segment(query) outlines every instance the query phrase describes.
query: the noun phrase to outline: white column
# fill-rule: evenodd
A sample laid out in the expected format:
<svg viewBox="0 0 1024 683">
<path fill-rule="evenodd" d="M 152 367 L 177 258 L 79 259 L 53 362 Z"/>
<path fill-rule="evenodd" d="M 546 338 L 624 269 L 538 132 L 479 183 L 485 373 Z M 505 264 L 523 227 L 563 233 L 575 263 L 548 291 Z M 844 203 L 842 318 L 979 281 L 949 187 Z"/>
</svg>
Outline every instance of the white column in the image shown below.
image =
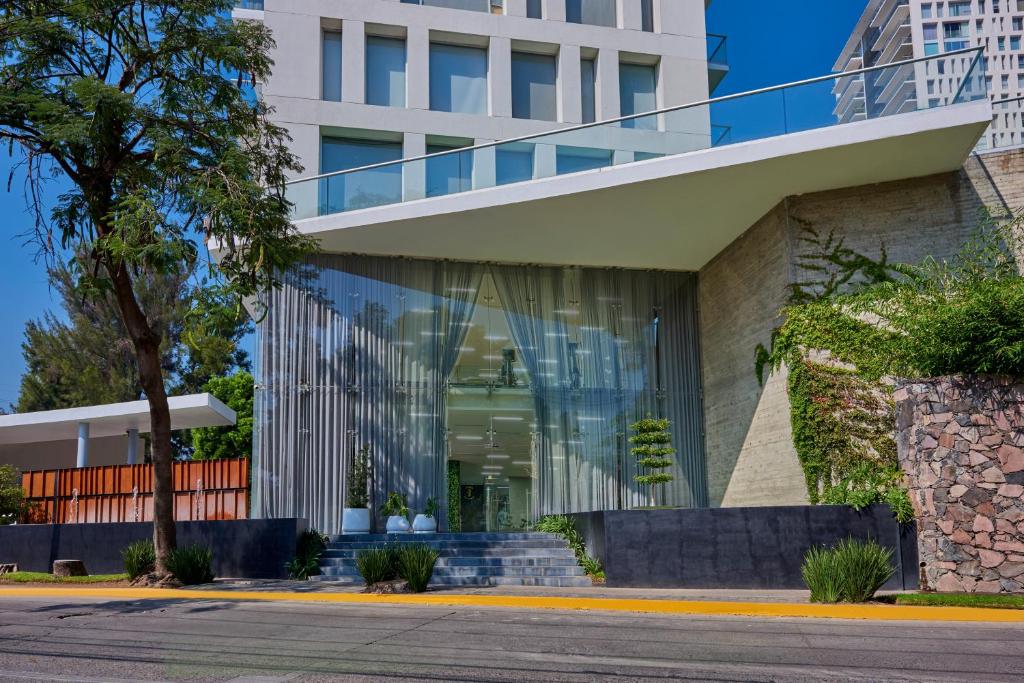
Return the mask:
<svg viewBox="0 0 1024 683">
<path fill-rule="evenodd" d="M 365 103 L 365 22 L 345 19 L 342 26 L 342 101 L 346 102 Z"/>
<path fill-rule="evenodd" d="M 582 123 L 581 60 L 580 46 L 564 45 L 560 49 L 558 57 L 558 109 L 559 121 L 567 123 Z"/>
<path fill-rule="evenodd" d="M 545 144 L 537 143 L 534 149 L 534 178 L 543 178 L 552 177 L 557 174 L 557 146 L 554 144 Z"/>
<path fill-rule="evenodd" d="M 406 44 L 407 54 L 407 72 L 406 76 L 407 90 L 407 107 L 411 109 L 429 110 L 430 106 L 429 85 L 429 31 L 426 27 L 410 26 L 407 32 Z"/>
<path fill-rule="evenodd" d="M 130 465 L 137 464 L 138 457 L 139 434 L 137 429 L 127 429 L 127 452 L 126 463 Z"/>
<path fill-rule="evenodd" d="M 616 0 L 618 28 L 630 30 L 642 30 L 642 13 L 640 0 Z"/>
<path fill-rule="evenodd" d="M 403 201 L 407 201 L 424 198 L 425 194 L 426 182 L 426 160 L 403 163 L 402 175 L 403 185 Z M 426 151 L 426 135 L 421 133 L 405 133 L 403 141 L 403 157 L 407 158 L 424 155 Z"/>
<path fill-rule="evenodd" d="M 506 37 L 491 37 L 489 42 L 488 63 L 488 83 L 490 99 L 490 115 L 494 117 L 504 117 L 508 118 L 512 116 L 511 88 L 512 77 L 511 54 L 511 40 Z"/>
<path fill-rule="evenodd" d="M 473 189 L 478 189 L 492 187 L 496 184 L 496 147 L 487 147 L 473 152 L 473 167 L 472 171 L 473 181 Z M 475 139 L 474 144 L 479 145 L 491 142 L 491 140 L 485 139 Z"/>
<path fill-rule="evenodd" d="M 619 54 L 617 50 L 604 48 L 599 51 L 596 64 L 597 77 L 596 81 L 597 121 L 621 117 L 619 81 Z"/>
<path fill-rule="evenodd" d="M 85 422 L 78 423 L 77 452 L 77 460 L 76 467 L 83 468 L 88 466 L 89 427 L 89 423 Z"/>
</svg>

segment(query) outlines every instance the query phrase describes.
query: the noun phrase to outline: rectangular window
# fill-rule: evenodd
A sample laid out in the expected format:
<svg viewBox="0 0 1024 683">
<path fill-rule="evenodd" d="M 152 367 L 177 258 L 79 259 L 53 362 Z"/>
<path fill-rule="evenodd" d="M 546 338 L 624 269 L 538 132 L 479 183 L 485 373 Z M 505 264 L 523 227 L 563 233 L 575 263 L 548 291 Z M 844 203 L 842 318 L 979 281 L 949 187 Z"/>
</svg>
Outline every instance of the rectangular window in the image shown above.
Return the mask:
<svg viewBox="0 0 1024 683">
<path fill-rule="evenodd" d="M 1017 31 L 1024 30 L 1024 18 L 1020 17 L 1014 17 L 1012 21 L 1012 29 Z"/>
<path fill-rule="evenodd" d="M 617 26 L 616 0 L 565 0 L 566 22 L 611 27 Z"/>
<path fill-rule="evenodd" d="M 385 167 L 326 177 L 320 180 L 320 215 L 400 202 L 402 197 L 402 164 L 393 164 Z M 385 162 L 401 160 L 402 156 L 402 144 L 397 141 L 383 141 L 360 139 L 324 137 L 321 146 L 321 173 L 330 173 Z"/>
<path fill-rule="evenodd" d="M 641 0 L 641 10 L 642 30 L 646 32 L 654 32 L 654 5 L 653 0 Z"/>
<path fill-rule="evenodd" d="M 930 4 L 926 4 L 921 6 L 921 14 L 922 18 L 930 18 L 933 16 L 932 5 Z"/>
<path fill-rule="evenodd" d="M 657 109 L 656 89 L 656 67 L 652 65 L 645 65 L 622 63 L 620 67 L 620 98 L 621 116 L 627 116 L 649 112 Z M 649 116 L 621 122 L 623 128 L 657 129 L 657 117 Z"/>
<path fill-rule="evenodd" d="M 322 100 L 341 102 L 342 56 L 342 34 L 338 31 L 324 31 L 322 42 Z"/>
<path fill-rule="evenodd" d="M 406 103 L 406 45 L 403 39 L 375 37 L 367 37 L 366 42 L 366 103 L 374 105 L 404 107 Z"/>
<path fill-rule="evenodd" d="M 971 2 L 959 1 L 949 3 L 949 16 L 971 16 Z"/>
<path fill-rule="evenodd" d="M 938 54 L 938 42 L 925 42 L 924 45 L 924 52 L 925 56 L 929 56 Z"/>
<path fill-rule="evenodd" d="M 517 52 L 513 52 L 511 65 L 512 77 L 512 114 L 514 118 L 556 121 L 557 117 L 556 56 Z"/>
<path fill-rule="evenodd" d="M 495 176 L 497 185 L 501 185 L 525 181 L 533 179 L 534 159 L 534 145 L 527 143 L 508 143 L 496 147 L 495 158 L 496 172 Z"/>
<path fill-rule="evenodd" d="M 1010 36 L 1010 49 L 1013 51 L 1017 51 L 1021 49 L 1021 36 Z"/>
<path fill-rule="evenodd" d="M 542 0 L 527 0 L 527 17 L 529 18 L 542 19 Z"/>
<path fill-rule="evenodd" d="M 430 75 L 430 110 L 485 115 L 487 111 L 487 50 L 482 48 L 442 44 L 431 44 L 429 69 Z"/>
<path fill-rule="evenodd" d="M 959 22 L 955 23 L 947 23 L 943 25 L 944 34 L 944 38 L 948 39 L 963 38 L 967 37 L 968 33 L 968 22 Z"/>
<path fill-rule="evenodd" d="M 606 167 L 612 165 L 612 154 L 611 150 L 558 145 L 556 155 L 556 173 L 560 175 Z"/>
<path fill-rule="evenodd" d="M 932 41 L 937 40 L 937 24 L 926 24 L 922 26 L 923 36 L 924 41 Z"/>
<path fill-rule="evenodd" d="M 426 159 L 426 197 L 432 197 L 472 190 L 473 160 L 473 151 L 461 152 L 452 152 L 443 156 Z M 439 144 L 427 144 L 427 154 L 447 152 L 472 144 L 468 143 L 463 145 Z"/>
<path fill-rule="evenodd" d="M 594 59 L 581 59 L 581 89 L 582 111 L 582 119 L 583 123 L 590 123 L 596 121 L 596 63 Z"/>
</svg>

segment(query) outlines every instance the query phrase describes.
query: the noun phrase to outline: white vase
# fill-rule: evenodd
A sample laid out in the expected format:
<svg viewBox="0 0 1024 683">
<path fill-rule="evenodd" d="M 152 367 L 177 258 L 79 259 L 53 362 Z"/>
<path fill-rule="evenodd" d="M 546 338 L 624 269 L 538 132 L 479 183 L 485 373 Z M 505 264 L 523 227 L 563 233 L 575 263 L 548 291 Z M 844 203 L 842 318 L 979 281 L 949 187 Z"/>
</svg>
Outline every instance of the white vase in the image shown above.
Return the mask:
<svg viewBox="0 0 1024 683">
<path fill-rule="evenodd" d="M 435 517 L 424 514 L 417 514 L 413 522 L 412 528 L 414 533 L 419 534 L 435 533 L 437 530 L 437 521 Z"/>
<path fill-rule="evenodd" d="M 406 517 L 398 515 L 393 515 L 388 518 L 386 526 L 386 532 L 390 534 L 397 533 L 409 533 L 410 529 L 410 523 Z"/>
<path fill-rule="evenodd" d="M 370 512 L 368 508 L 343 508 L 342 530 L 342 534 L 358 534 L 369 533 L 370 529 Z"/>
</svg>

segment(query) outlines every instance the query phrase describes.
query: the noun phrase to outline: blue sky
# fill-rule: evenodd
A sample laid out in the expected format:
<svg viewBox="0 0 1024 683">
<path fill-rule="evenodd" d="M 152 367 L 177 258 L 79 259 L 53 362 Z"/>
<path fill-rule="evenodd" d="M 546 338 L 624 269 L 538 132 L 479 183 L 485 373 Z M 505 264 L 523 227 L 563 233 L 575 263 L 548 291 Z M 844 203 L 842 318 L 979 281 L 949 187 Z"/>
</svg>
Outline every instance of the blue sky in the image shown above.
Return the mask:
<svg viewBox="0 0 1024 683">
<path fill-rule="evenodd" d="M 708 14 L 708 31 L 728 35 L 728 55 L 731 71 L 716 93 L 722 95 L 808 78 L 828 73 L 864 7 L 866 0 L 828 0 L 816 3 L 803 0 L 777 0 L 770 2 L 755 0 L 714 0 Z M 43 263 L 35 261 L 36 247 L 26 243 L 25 233 L 32 228 L 31 218 L 25 211 L 22 176 L 16 175 L 7 192 L 11 162 L 4 149 L 0 154 L 0 276 L 0 292 L 4 293 L 0 317 L 0 406 L 5 408 L 17 399 L 20 376 L 24 370 L 21 348 L 25 323 L 58 305 L 48 288 Z M 735 107 L 716 113 L 716 121 L 735 126 L 739 134 L 763 131 L 777 125 L 778 104 L 766 97 L 756 116 L 751 116 L 748 108 Z M 826 118 L 831 107 L 827 89 L 817 88 L 789 100 L 789 110 L 802 109 L 811 119 Z"/>
</svg>

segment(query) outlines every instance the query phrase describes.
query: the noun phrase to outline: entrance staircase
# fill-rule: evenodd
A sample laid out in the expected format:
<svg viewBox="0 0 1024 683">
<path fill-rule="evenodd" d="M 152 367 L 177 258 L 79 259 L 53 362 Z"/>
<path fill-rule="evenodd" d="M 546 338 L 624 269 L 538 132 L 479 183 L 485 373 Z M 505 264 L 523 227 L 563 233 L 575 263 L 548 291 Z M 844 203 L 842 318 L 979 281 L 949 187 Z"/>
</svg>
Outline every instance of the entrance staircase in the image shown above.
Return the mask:
<svg viewBox="0 0 1024 683">
<path fill-rule="evenodd" d="M 592 582 L 577 563 L 572 551 L 559 535 L 540 533 L 436 533 L 432 534 L 361 534 L 332 536 L 320 560 L 321 575 L 312 580 L 357 584 L 364 583 L 356 567 L 356 556 L 359 551 L 392 543 L 424 543 L 437 549 L 440 554 L 430 586 L 521 586 L 588 587 Z"/>
</svg>

